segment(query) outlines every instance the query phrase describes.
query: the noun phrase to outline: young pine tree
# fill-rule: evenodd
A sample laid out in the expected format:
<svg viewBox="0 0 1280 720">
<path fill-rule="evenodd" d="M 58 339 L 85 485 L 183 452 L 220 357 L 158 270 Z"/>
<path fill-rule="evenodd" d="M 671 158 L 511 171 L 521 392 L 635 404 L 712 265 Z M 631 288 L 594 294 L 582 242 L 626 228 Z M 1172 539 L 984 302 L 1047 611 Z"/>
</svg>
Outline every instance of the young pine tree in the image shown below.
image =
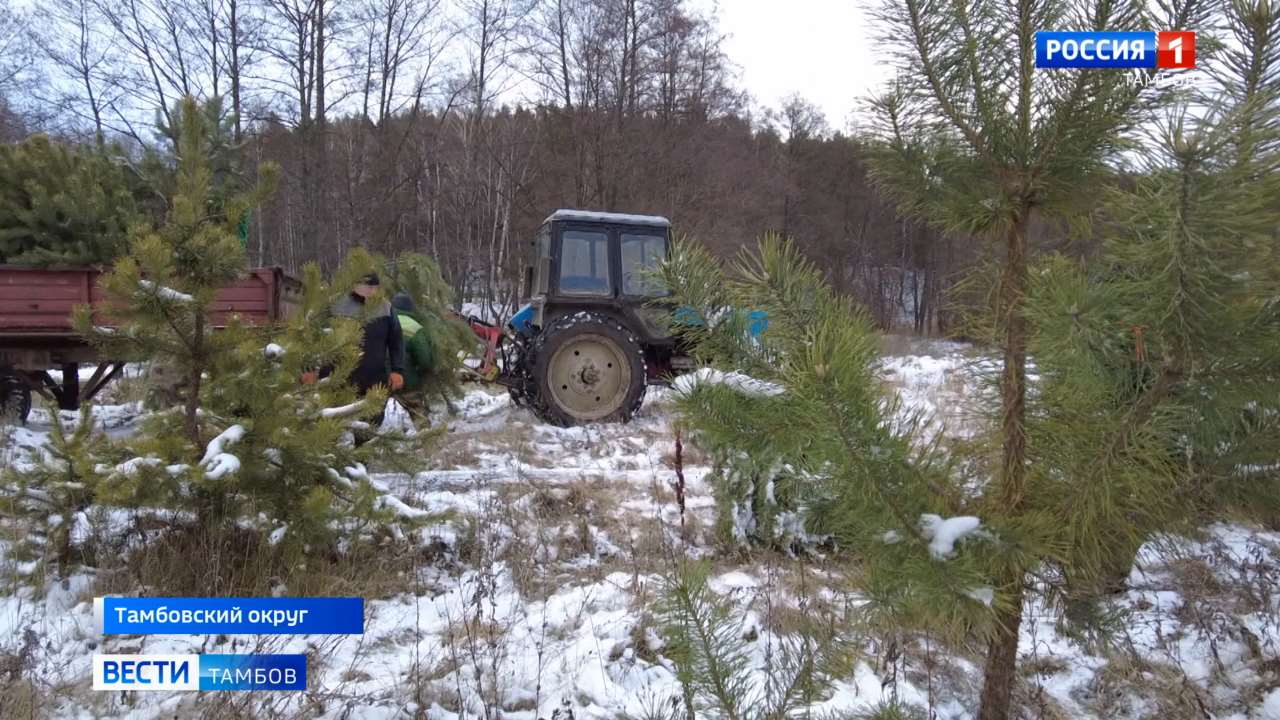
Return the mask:
<svg viewBox="0 0 1280 720">
<path fill-rule="evenodd" d="M 1206 17 L 1213 4 L 1202 0 L 1179 0 L 1150 4 L 1127 0 L 1025 0 L 940 3 L 929 0 L 884 0 L 879 15 L 887 47 L 894 51 L 901 71 L 890 89 L 871 104 L 875 118 L 872 175 L 906 213 L 950 231 L 992 240 L 1001 254 L 993 327 L 1002 358 L 998 428 L 999 460 L 987 491 L 989 509 L 1023 528 L 1008 539 L 1035 537 L 1044 520 L 1030 502 L 1027 414 L 1028 391 L 1027 368 L 1029 330 L 1026 310 L 1033 220 L 1058 225 L 1078 224 L 1088 218 L 1110 162 L 1123 149 L 1125 136 L 1162 98 L 1157 87 L 1121 71 L 1042 70 L 1034 67 L 1035 32 L 1043 29 L 1120 30 L 1210 27 Z M 1045 557 L 1027 545 L 1008 554 L 1003 576 L 996 583 L 1003 610 L 988 651 L 979 720 L 1006 720 L 1009 716 L 1027 574 Z"/>
<path fill-rule="evenodd" d="M 1236 2 L 1226 7 L 1226 26 L 1233 36 L 1220 57 L 1209 62 L 1212 77 L 1161 118 L 1141 153 L 1140 171 L 1123 187 L 1108 191 L 1102 256 L 1087 268 L 1064 258 L 1047 258 L 1031 286 L 1027 312 L 1033 331 L 1029 342 L 1042 376 L 1028 426 L 1031 463 L 1029 503 L 1059 517 L 1060 571 L 1068 598 L 1077 602 L 1122 589 L 1139 546 L 1158 533 L 1202 525 L 1229 511 L 1273 523 L 1280 519 L 1280 494 L 1273 454 L 1280 436 L 1280 275 L 1277 271 L 1276 229 L 1280 222 L 1280 12 L 1267 2 Z"/>
<path fill-rule="evenodd" d="M 724 720 L 783 720 L 800 715 L 805 709 L 828 698 L 834 682 L 849 673 L 852 656 L 847 646 L 838 639 L 809 629 L 772 640 L 762 678 L 759 682 L 749 641 L 745 639 L 751 626 L 745 613 L 731 601 L 716 594 L 708 585 L 708 563 L 686 563 L 676 568 L 667 582 L 656 612 L 666 643 L 662 653 L 674 662 L 684 701 L 683 713 L 673 705 L 665 718 L 716 718 Z"/>
<path fill-rule="evenodd" d="M 274 180 L 275 166 L 265 166 L 261 183 L 253 189 L 213 204 L 212 175 L 208 166 L 210 127 L 194 100 L 188 97 L 181 105 L 182 132 L 177 148 L 174 188 L 166 220 L 159 228 L 136 227 L 130 234 L 129 250 L 100 281 L 112 303 L 109 317 L 114 329 L 100 330 L 89 307 L 80 307 L 75 317 L 77 329 L 96 344 L 106 357 L 132 358 L 166 362 L 174 367 L 185 382 L 181 438 L 192 447 L 202 447 L 208 438 L 200 418 L 202 385 L 214 360 L 231 347 L 235 334 L 215 333 L 207 318 L 217 290 L 237 280 L 246 269 L 246 256 L 234 232 L 242 214 L 265 198 Z"/>
<path fill-rule="evenodd" d="M 244 143 L 235 141 L 235 116 L 224 111 L 223 99 L 219 95 L 197 102 L 197 111 L 201 116 L 201 124 L 205 129 L 205 148 L 209 179 L 209 205 L 215 212 L 224 213 L 226 203 L 237 194 L 246 191 L 247 178 L 243 170 L 241 160 L 244 155 Z M 166 112 L 157 112 L 156 133 L 163 143 L 157 148 L 148 148 L 140 164 L 140 172 L 153 187 L 172 187 L 178 169 L 168 159 L 178 153 L 182 139 L 183 101 L 179 100 Z M 244 213 L 238 220 L 237 234 L 244 238 L 248 214 Z"/>
<path fill-rule="evenodd" d="M 369 459 L 391 455 L 398 437 L 372 434 L 365 418 L 380 412 L 387 394 L 378 388 L 359 398 L 347 379 L 360 353 L 362 318 L 333 318 L 329 308 L 363 275 L 377 267 L 372 257 L 358 252 L 325 284 L 316 265 L 305 268 L 303 298 L 279 331 L 248 326 L 231 317 L 225 327 L 213 328 L 208 312 L 216 290 L 236 280 L 245 270 L 245 254 L 236 233 L 237 220 L 263 197 L 270 184 L 272 167 L 252 192 L 221 195 L 212 187 L 206 157 L 210 152 L 208 118 L 190 98 L 183 103 L 175 189 L 167 222 L 155 230 L 136 230 L 128 253 L 101 281 L 112 302 L 103 319 L 114 327 L 99 328 L 88 307 L 77 311 L 77 325 L 109 356 L 162 362 L 178 368 L 186 380 L 178 406 L 154 414 L 124 445 L 128 460 L 101 465 L 94 501 L 112 505 L 166 507 L 193 513 L 202 531 L 251 528 L 282 544 L 285 558 L 301 558 L 308 548 L 338 551 L 338 542 L 403 537 L 393 519 L 410 523 L 424 515 L 387 495 L 366 470 Z M 320 367 L 331 368 L 330 376 L 311 386 L 299 382 L 304 372 Z M 359 430 L 374 440 L 356 448 L 352 435 Z"/>
<path fill-rule="evenodd" d="M 829 287 L 818 269 L 787 242 L 767 237 L 753 253 L 744 252 L 726 273 L 702 250 L 682 242 L 663 270 L 673 291 L 675 328 L 693 343 L 702 359 L 727 370 L 704 370 L 679 381 L 678 407 L 694 441 L 713 456 L 738 458 L 729 476 L 714 481 L 718 502 L 741 511 L 762 493 L 803 524 L 803 531 L 829 540 L 836 556 L 858 562 L 859 589 L 870 601 L 864 611 L 897 626 L 928 630 L 957 637 L 971 630 L 990 630 L 992 570 L 996 557 L 1021 550 L 1004 539 L 1006 527 L 972 515 L 981 500 L 964 492 L 959 478 L 932 445 L 917 442 L 920 417 L 900 412 L 898 400 L 888 392 L 878 371 L 878 338 L 867 315 Z M 767 312 L 768 327 L 761 334 L 750 333 L 750 309 Z M 727 368 L 751 368 L 752 378 L 734 373 Z"/>
<path fill-rule="evenodd" d="M 19 560 L 43 562 L 46 566 L 55 566 L 65 575 L 73 556 L 73 532 L 80 522 L 82 512 L 89 508 L 95 498 L 99 476 L 95 466 L 106 450 L 106 439 L 94 425 L 91 407 L 85 404 L 74 427 L 70 429 L 56 408 L 49 410 L 52 420 L 48 443 L 43 447 L 28 448 L 24 459 L 5 469 L 0 494 L 0 514 L 8 524 L 24 528 L 12 550 L 12 555 Z"/>
<path fill-rule="evenodd" d="M 426 514 L 408 507 L 388 495 L 365 470 L 373 460 L 392 465 L 418 457 L 432 437 L 424 434 L 412 440 L 369 427 L 369 418 L 378 414 L 388 400 L 385 388 L 375 388 L 360 398 L 346 379 L 358 361 L 363 323 L 362 318 L 332 318 L 329 308 L 375 265 L 369 256 L 357 253 L 336 271 L 330 284 L 322 281 L 318 266 L 310 263 L 303 271 L 303 298 L 281 331 L 268 338 L 251 328 L 233 326 L 236 344 L 212 366 L 202 408 L 227 432 L 238 428 L 234 446 L 223 449 L 234 456 L 235 471 L 212 481 L 229 492 L 228 504 L 241 524 L 277 533 L 286 553 L 299 558 L 306 547 L 336 549 L 335 541 L 377 541 L 403 536 L 397 523 L 411 524 Z M 302 373 L 319 367 L 330 368 L 330 376 L 311 386 L 299 383 Z M 208 460 L 201 463 L 206 481 L 212 473 Z M 369 440 L 357 446 L 354 440 L 356 434 Z"/>
</svg>

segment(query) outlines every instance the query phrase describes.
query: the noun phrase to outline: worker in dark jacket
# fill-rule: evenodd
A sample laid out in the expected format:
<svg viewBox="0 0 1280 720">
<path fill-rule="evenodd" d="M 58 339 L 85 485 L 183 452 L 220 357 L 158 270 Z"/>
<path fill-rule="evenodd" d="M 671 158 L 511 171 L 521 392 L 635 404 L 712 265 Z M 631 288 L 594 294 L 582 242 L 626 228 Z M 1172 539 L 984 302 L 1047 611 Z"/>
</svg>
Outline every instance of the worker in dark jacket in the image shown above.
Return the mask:
<svg viewBox="0 0 1280 720">
<path fill-rule="evenodd" d="M 380 281 L 376 274 L 369 274 L 354 285 L 350 293 L 334 304 L 331 311 L 334 316 L 364 320 L 360 359 L 349 378 L 361 397 L 376 385 L 387 385 L 393 393 L 404 386 L 405 347 L 400 325 L 389 303 L 384 301 L 376 308 L 366 308 L 366 302 L 378 292 Z M 329 368 L 304 374 L 303 383 L 312 383 L 329 373 Z M 381 424 L 381 412 L 374 419 L 375 424 Z"/>
<path fill-rule="evenodd" d="M 361 319 L 365 321 L 359 362 L 352 372 L 350 380 L 362 396 L 375 385 L 387 385 L 393 393 L 404 386 L 405 348 L 401 327 L 389 303 L 383 300 L 377 308 L 366 308 L 367 301 L 377 293 L 380 285 L 379 276 L 370 273 L 354 286 L 351 292 L 332 307 L 333 316 Z"/>
</svg>

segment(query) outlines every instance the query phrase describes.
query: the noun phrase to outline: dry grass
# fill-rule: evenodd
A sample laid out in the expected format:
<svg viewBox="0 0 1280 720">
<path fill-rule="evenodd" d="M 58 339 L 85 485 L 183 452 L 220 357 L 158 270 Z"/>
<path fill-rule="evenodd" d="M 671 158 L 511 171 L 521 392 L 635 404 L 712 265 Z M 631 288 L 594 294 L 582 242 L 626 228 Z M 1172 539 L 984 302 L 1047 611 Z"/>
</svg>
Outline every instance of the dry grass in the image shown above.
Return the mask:
<svg viewBox="0 0 1280 720">
<path fill-rule="evenodd" d="M 430 458 L 431 467 L 439 469 L 470 468 L 480 464 L 480 454 L 484 452 L 497 452 L 510 453 L 525 462 L 538 462 L 537 454 L 529 451 L 533 434 L 531 426 L 522 422 L 508 422 L 496 429 L 475 430 L 452 428 L 441 436 L 439 443 L 432 451 Z"/>
<path fill-rule="evenodd" d="M 152 385 L 150 370 L 144 368 L 141 373 L 134 375 L 127 374 L 131 368 L 123 372 L 105 386 L 94 400 L 94 404 L 122 404 L 147 401 Z"/>
<path fill-rule="evenodd" d="M 937 357 L 943 354 L 947 345 L 939 343 L 939 338 L 919 335 L 904 331 L 893 331 L 882 333 L 879 337 L 880 355 L 924 355 Z"/>
<path fill-rule="evenodd" d="M 402 591 L 414 559 L 408 547 L 355 545 L 350 552 L 315 551 L 293 558 L 271 544 L 258 532 L 240 528 L 202 528 L 192 524 L 176 524 L 153 535 L 146 543 L 124 555 L 117 566 L 102 566 L 95 592 L 100 595 L 133 593 L 139 590 L 182 596 L 270 596 L 286 588 L 290 595 L 382 597 Z"/>
<path fill-rule="evenodd" d="M 45 701 L 45 690 L 36 682 L 32 665 L 37 637 L 29 630 L 20 636 L 9 638 L 0 648 L 0 718 L 16 720 L 27 718 L 34 719 L 48 717 Z"/>
<path fill-rule="evenodd" d="M 1096 673 L 1089 687 L 1086 706 L 1100 717 L 1130 716 L 1136 711 L 1147 717 L 1158 717 L 1162 720 L 1201 720 L 1208 715 L 1206 701 L 1201 692 L 1186 676 L 1181 669 L 1173 665 L 1140 658 L 1126 652 L 1116 656 Z"/>
</svg>

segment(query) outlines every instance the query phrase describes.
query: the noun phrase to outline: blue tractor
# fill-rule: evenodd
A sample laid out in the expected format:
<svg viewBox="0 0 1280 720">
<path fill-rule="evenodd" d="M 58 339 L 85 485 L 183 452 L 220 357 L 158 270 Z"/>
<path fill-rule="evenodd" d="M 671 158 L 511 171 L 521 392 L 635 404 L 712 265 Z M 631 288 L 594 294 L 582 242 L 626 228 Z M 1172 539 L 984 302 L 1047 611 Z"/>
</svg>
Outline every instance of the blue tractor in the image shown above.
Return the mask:
<svg viewBox="0 0 1280 720">
<path fill-rule="evenodd" d="M 501 329 L 470 320 L 475 331 L 488 341 L 486 364 L 492 366 L 494 380 L 507 387 L 513 400 L 549 423 L 564 426 L 593 422 L 627 422 L 640 407 L 648 384 L 664 384 L 672 374 L 691 367 L 692 362 L 668 331 L 663 310 L 652 303 L 667 293 L 655 274 L 670 250 L 671 226 L 665 217 L 561 209 L 548 216 L 535 235 L 533 261 L 525 273 L 531 298 Z"/>
</svg>

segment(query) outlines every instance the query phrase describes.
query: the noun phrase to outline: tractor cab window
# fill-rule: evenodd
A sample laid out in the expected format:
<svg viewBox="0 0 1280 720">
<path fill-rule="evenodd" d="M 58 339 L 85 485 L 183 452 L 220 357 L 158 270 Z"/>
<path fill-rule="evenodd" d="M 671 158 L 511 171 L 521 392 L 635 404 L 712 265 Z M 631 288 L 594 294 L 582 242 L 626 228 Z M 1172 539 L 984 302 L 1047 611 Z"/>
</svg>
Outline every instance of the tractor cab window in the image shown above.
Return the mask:
<svg viewBox="0 0 1280 720">
<path fill-rule="evenodd" d="M 562 237 L 559 282 L 559 292 L 569 295 L 596 295 L 607 296 L 611 294 L 609 270 L 608 234 L 604 232 L 579 230 L 565 230 Z"/>
<path fill-rule="evenodd" d="M 657 274 L 661 264 L 665 259 L 666 235 L 623 233 L 621 237 L 621 259 L 623 294 L 629 296 L 656 297 L 666 295 L 667 291 Z"/>
<path fill-rule="evenodd" d="M 548 289 L 551 252 L 550 247 L 550 228 L 544 224 L 537 232 L 535 239 L 535 259 L 531 269 L 531 277 L 529 278 L 530 294 L 537 295 L 544 295 Z"/>
</svg>

